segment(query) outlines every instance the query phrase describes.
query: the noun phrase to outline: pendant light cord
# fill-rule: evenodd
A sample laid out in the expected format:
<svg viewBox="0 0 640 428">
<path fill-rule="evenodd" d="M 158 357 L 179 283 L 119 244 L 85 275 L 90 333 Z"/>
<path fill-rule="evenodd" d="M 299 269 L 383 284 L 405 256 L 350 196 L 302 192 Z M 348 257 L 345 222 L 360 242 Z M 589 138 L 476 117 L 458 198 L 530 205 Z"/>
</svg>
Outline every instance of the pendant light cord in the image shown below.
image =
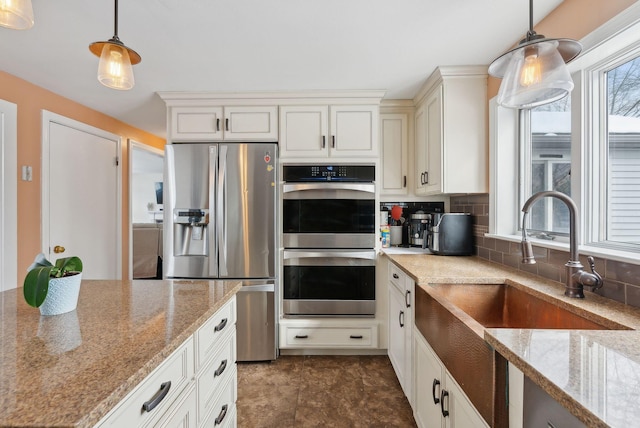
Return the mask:
<svg viewBox="0 0 640 428">
<path fill-rule="evenodd" d="M 533 29 L 533 0 L 529 0 L 529 30 L 527 34 L 527 40 L 531 40 L 536 34 L 534 30 Z M 116 0 L 116 2 L 117 4 L 117 0 Z"/>
<path fill-rule="evenodd" d="M 118 35 L 118 0 L 115 0 L 115 9 L 114 28 L 114 38 L 118 38 L 117 33 Z"/>
</svg>

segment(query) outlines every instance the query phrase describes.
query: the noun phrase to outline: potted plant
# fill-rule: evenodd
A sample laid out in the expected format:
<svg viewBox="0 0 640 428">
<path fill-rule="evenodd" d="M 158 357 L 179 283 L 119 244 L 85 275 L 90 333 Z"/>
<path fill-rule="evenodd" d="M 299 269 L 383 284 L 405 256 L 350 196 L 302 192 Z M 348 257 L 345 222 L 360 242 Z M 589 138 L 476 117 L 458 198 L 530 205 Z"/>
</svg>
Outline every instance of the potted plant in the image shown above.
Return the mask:
<svg viewBox="0 0 640 428">
<path fill-rule="evenodd" d="M 31 306 L 39 308 L 42 315 L 59 315 L 76 309 L 80 286 L 83 266 L 81 260 L 76 256 L 57 259 L 54 265 L 46 259 L 45 255 L 41 253 L 36 258 L 34 262 L 29 268 L 24 281 L 23 291 L 26 302 Z"/>
</svg>

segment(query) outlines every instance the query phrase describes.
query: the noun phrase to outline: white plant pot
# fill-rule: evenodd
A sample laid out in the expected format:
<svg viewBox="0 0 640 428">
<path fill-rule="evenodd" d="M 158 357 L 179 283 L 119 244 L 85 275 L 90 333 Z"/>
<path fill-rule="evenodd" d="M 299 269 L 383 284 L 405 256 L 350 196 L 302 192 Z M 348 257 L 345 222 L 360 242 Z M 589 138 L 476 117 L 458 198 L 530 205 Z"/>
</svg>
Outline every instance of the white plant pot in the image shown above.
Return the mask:
<svg viewBox="0 0 640 428">
<path fill-rule="evenodd" d="M 47 296 L 41 306 L 39 307 L 41 315 L 57 315 L 66 313 L 76 309 L 79 295 L 82 273 L 70 276 L 50 279 Z"/>
</svg>

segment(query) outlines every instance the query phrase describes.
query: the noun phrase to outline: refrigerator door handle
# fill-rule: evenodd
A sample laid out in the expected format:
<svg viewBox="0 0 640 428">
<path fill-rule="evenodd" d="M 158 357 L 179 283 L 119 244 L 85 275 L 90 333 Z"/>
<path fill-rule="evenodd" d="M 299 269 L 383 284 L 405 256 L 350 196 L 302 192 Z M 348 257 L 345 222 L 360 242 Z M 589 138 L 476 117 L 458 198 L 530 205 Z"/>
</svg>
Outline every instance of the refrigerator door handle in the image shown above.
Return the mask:
<svg viewBox="0 0 640 428">
<path fill-rule="evenodd" d="M 216 180 L 217 161 L 218 155 L 217 150 L 217 146 L 209 146 L 209 193 L 208 197 L 209 203 L 209 215 L 217 219 L 216 210 L 216 202 L 215 198 Z M 218 250 L 219 250 L 216 235 L 216 224 L 210 221 L 208 226 L 209 232 L 209 244 L 210 248 L 209 263 L 209 276 L 218 276 L 217 266 Z"/>
<path fill-rule="evenodd" d="M 226 193 L 227 156 L 228 152 L 228 147 L 224 145 L 219 145 L 219 164 L 217 190 L 217 228 L 218 232 L 219 272 L 220 277 L 228 276 L 227 261 L 227 232 Z"/>
</svg>

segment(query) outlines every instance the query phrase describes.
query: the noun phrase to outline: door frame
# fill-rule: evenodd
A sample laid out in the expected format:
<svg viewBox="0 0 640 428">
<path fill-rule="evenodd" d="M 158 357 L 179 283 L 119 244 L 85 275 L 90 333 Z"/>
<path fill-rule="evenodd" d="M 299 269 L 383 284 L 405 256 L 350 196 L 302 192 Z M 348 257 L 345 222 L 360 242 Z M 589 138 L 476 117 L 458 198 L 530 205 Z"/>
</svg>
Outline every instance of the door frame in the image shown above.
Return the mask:
<svg viewBox="0 0 640 428">
<path fill-rule="evenodd" d="M 116 145 L 116 155 L 118 159 L 118 172 L 116 175 L 116 192 L 117 192 L 115 212 L 116 224 L 116 230 L 120 232 L 116 234 L 116 278 L 122 278 L 122 190 L 121 155 L 122 137 L 95 127 L 46 110 L 42 110 L 42 152 L 41 175 L 41 250 L 44 254 L 48 254 L 51 244 L 49 240 L 50 229 L 49 224 L 45 215 L 45 209 L 49 206 L 50 200 L 49 188 L 46 184 L 46 181 L 49 176 L 50 143 L 49 124 L 54 123 L 64 126 L 102 138 L 113 141 Z"/>
<path fill-rule="evenodd" d="M 133 161 L 133 150 L 143 150 L 160 156 L 164 158 L 164 151 L 137 141 L 128 138 L 128 183 L 129 187 L 128 191 L 129 203 L 128 202 L 129 210 L 128 217 L 129 215 L 128 233 L 129 239 L 128 246 L 129 250 L 128 267 L 129 275 L 128 279 L 133 280 L 133 205 L 132 201 L 133 169 L 134 168 Z"/>
<path fill-rule="evenodd" d="M 0 210 L 0 292 L 18 287 L 17 270 L 17 143 L 17 105 L 4 100 L 0 100 L 0 118 L 3 122 L 0 149 L 0 198 L 2 202 L 2 210 Z"/>
</svg>

